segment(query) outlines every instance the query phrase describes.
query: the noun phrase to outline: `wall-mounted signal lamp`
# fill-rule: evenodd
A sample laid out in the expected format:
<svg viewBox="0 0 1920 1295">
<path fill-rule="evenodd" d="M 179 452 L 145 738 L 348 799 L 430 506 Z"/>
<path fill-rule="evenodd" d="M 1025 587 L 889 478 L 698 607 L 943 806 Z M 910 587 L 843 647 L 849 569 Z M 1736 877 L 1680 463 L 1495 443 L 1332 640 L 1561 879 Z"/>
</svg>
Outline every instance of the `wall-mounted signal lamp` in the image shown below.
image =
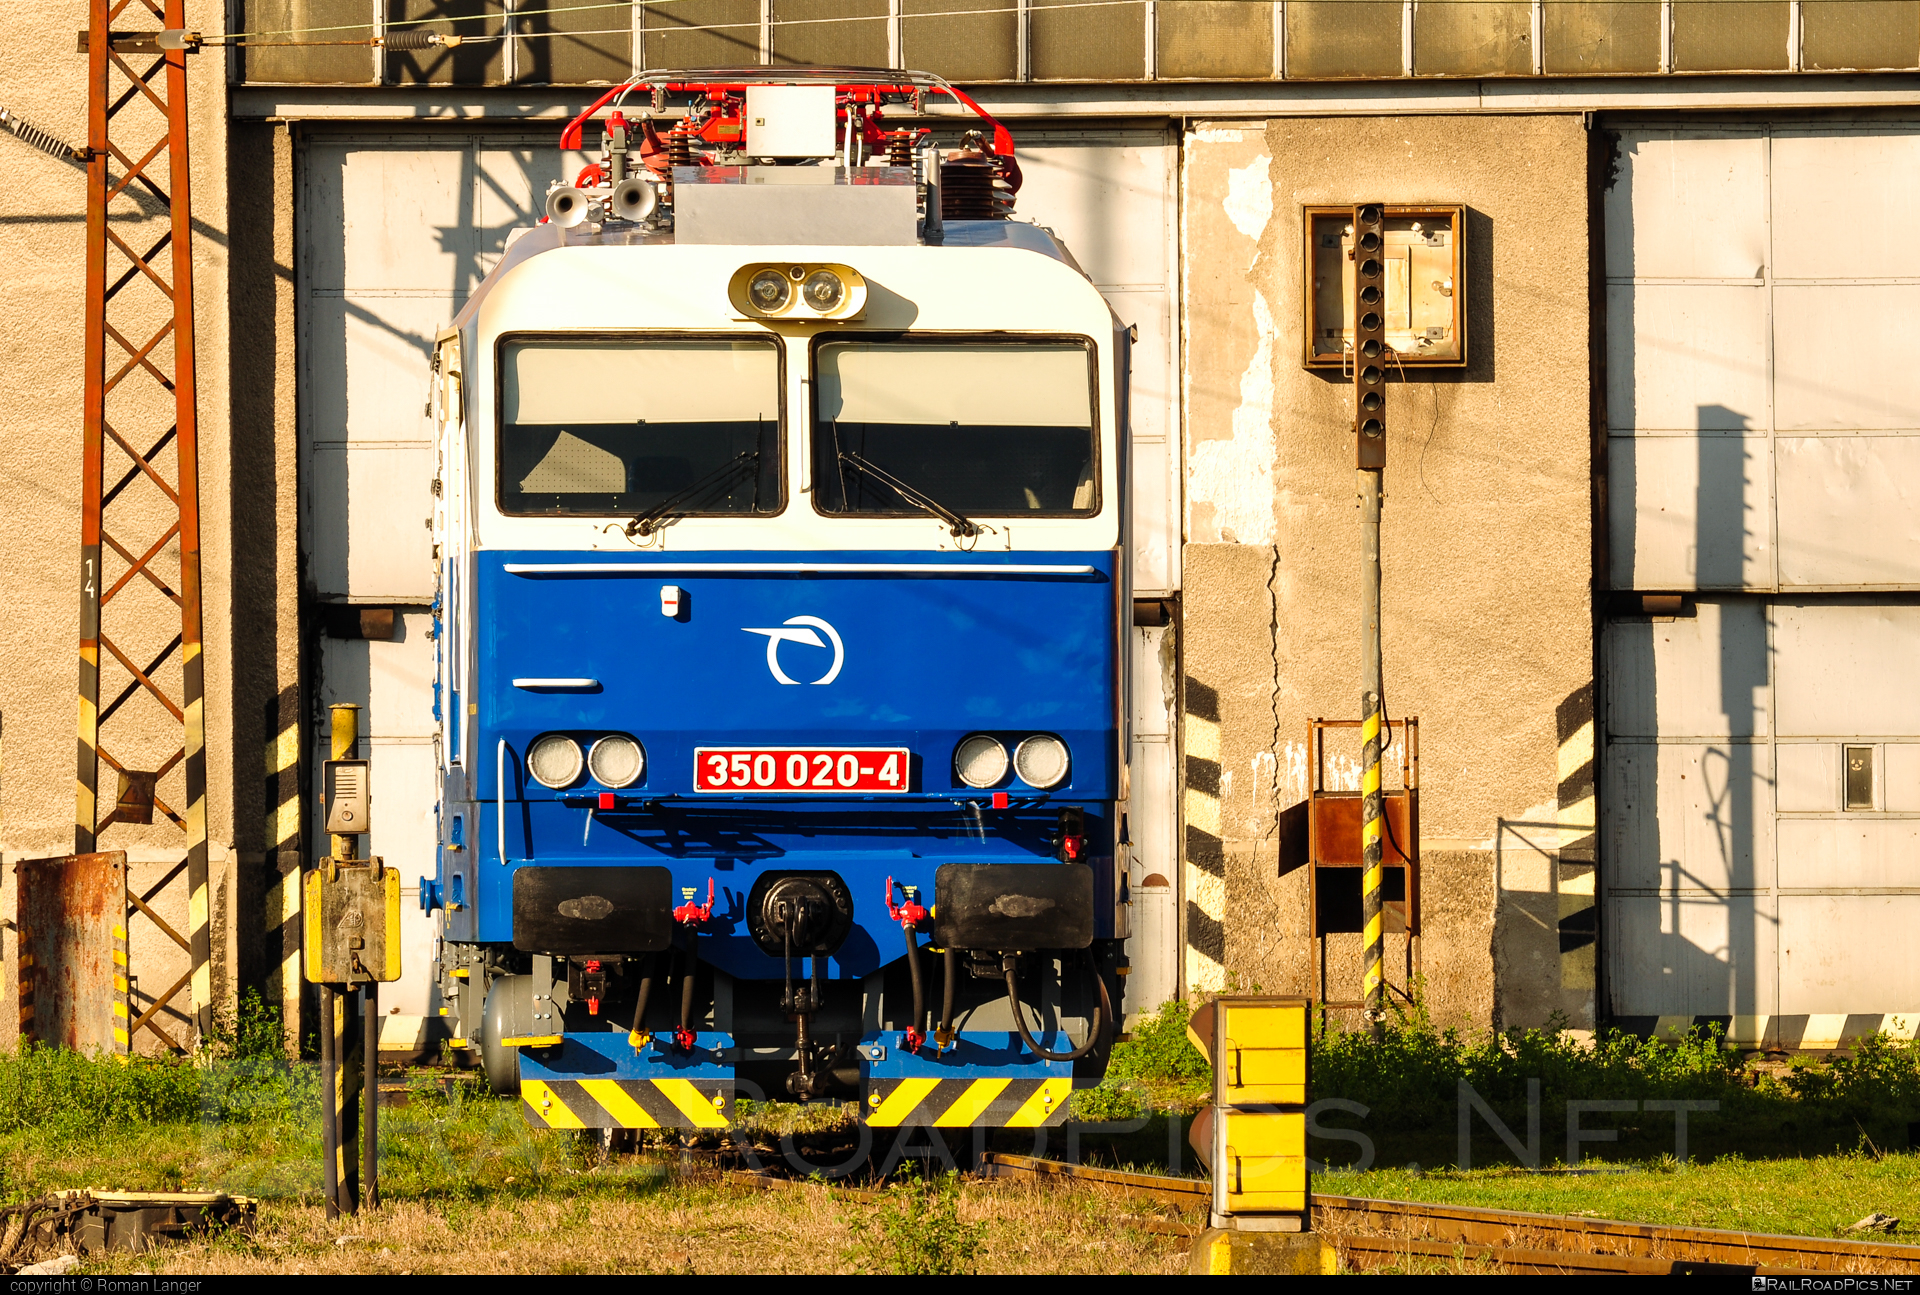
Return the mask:
<svg viewBox="0 0 1920 1295">
<path fill-rule="evenodd" d="M 1467 363 L 1464 222 L 1463 205 L 1384 205 L 1378 234 L 1382 245 L 1371 253 L 1383 272 L 1379 290 L 1379 308 L 1391 367 L 1464 367 Z M 1350 370 L 1354 362 L 1356 269 L 1355 207 L 1310 206 L 1303 209 L 1305 345 L 1304 365 L 1311 369 Z"/>
<path fill-rule="evenodd" d="M 797 321 L 844 321 L 858 319 L 865 309 L 866 285 L 860 273 L 842 264 L 753 264 L 736 271 L 729 284 L 729 298 L 741 317 L 751 319 Z"/>
</svg>

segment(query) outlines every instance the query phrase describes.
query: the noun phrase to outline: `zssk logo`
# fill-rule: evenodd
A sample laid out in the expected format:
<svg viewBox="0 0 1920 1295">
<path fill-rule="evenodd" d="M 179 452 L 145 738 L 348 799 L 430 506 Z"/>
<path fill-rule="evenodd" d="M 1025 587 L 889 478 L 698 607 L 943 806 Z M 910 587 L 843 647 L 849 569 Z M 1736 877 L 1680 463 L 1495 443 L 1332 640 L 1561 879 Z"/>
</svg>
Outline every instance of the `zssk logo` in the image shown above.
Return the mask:
<svg viewBox="0 0 1920 1295">
<path fill-rule="evenodd" d="M 782 643 L 791 642 L 813 648 L 832 648 L 832 663 L 824 674 L 810 682 L 815 685 L 828 685 L 840 674 L 844 661 L 844 645 L 837 631 L 824 619 L 805 615 L 788 618 L 780 628 L 761 628 L 743 627 L 743 632 L 767 636 L 766 663 L 775 680 L 782 685 L 799 685 L 802 681 L 789 676 L 782 668 L 779 655 Z M 825 633 L 825 641 L 816 630 Z"/>
</svg>

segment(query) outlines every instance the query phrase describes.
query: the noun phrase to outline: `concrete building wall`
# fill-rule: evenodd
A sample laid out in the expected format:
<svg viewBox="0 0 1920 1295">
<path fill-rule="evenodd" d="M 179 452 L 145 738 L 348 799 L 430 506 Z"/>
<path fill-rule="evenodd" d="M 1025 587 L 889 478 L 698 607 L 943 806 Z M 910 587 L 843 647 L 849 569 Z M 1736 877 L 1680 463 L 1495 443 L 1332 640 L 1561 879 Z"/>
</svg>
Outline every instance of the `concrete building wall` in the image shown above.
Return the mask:
<svg viewBox="0 0 1920 1295">
<path fill-rule="evenodd" d="M 1421 718 L 1422 921 L 1419 960 L 1428 1006 L 1444 1024 L 1540 1024 L 1556 1009 L 1586 1027 L 1593 1019 L 1592 947 L 1562 959 L 1561 917 L 1591 909 L 1591 702 L 1592 666 L 1587 137 L 1579 115 L 1329 118 L 1198 125 L 1188 133 L 1184 185 L 1187 567 L 1183 628 L 1187 981 L 1190 992 L 1237 986 L 1350 1000 L 1359 997 L 1359 934 L 1328 936 L 1324 987 L 1308 931 L 1306 872 L 1288 811 L 1307 796 L 1306 728 L 1309 717 L 1358 717 L 1361 565 L 1350 380 L 1302 368 L 1302 206 L 1362 201 L 1466 203 L 1469 366 L 1464 371 L 1396 373 L 1391 384 L 1383 545 L 1383 629 L 1387 713 Z M 1357 741 L 1329 760 L 1329 787 L 1357 787 Z M 1389 981 L 1404 987 L 1405 945 L 1389 936 Z"/>
<path fill-rule="evenodd" d="M 0 913 L 15 912 L 13 860 L 63 854 L 73 848 L 85 282 L 85 171 L 6 136 L 0 143 L 0 411 L 0 726 Z M 257 294 L 249 232 L 238 239 L 229 212 L 230 192 L 250 203 L 273 190 L 249 170 L 231 170 L 225 60 L 218 51 L 189 58 L 194 293 L 197 357 L 205 690 L 214 1000 L 227 1001 L 241 972 L 232 922 L 260 848 L 240 787 L 259 801 L 259 660 L 279 657 L 280 628 L 258 610 L 289 594 L 260 552 L 274 550 L 273 492 L 261 488 L 259 460 L 273 452 L 272 422 L 257 417 L 259 399 L 277 399 L 272 366 L 257 363 L 273 346 L 243 306 Z M 5 106 L 70 144 L 87 143 L 87 58 L 74 52 L 72 33 L 88 26 L 88 5 L 67 0 L 39 10 L 41 35 L 0 48 Z M 171 875 L 184 853 L 184 834 L 158 815 L 151 828 L 116 824 L 102 833 L 98 848 L 128 851 L 131 887 L 182 933 L 189 929 L 184 874 Z M 136 1012 L 186 970 L 187 956 L 143 918 L 130 924 Z M 171 423 L 171 401 L 151 378 L 129 378 L 119 428 L 144 450 Z M 179 745 L 179 726 L 154 703 L 137 698 L 110 722 L 126 750 Z M 114 206 L 113 232 L 144 253 L 165 229 L 164 208 L 136 188 Z M 156 593 L 144 602 L 128 597 L 105 608 L 103 629 L 143 642 L 170 614 Z M 131 490 L 116 503 L 136 554 L 166 528 L 165 497 Z M 117 321 L 138 344 L 166 317 L 165 298 L 136 284 L 117 300 Z M 17 1032 L 17 932 L 0 929 L 0 1047 L 10 1046 Z M 136 100 L 116 120 L 115 139 L 137 159 L 157 136 L 158 115 Z M 189 0 L 187 27 L 216 32 L 225 25 L 223 6 L 210 0 Z M 106 479 L 111 485 L 131 463 L 111 442 L 105 450 Z M 157 571 L 178 573 L 177 541 L 154 559 Z M 111 808 L 116 775 L 103 766 L 99 793 Z M 159 679 L 178 697 L 178 653 Z M 109 282 L 129 265 L 109 244 Z M 170 1013 L 160 1020 L 175 1038 L 191 1037 Z M 108 371 L 117 369 L 125 356 L 108 340 Z M 170 453 L 155 457 L 170 481 L 175 470 Z M 228 272 L 236 258 L 250 267 L 238 282 Z M 119 690 L 103 670 L 103 700 Z"/>
</svg>

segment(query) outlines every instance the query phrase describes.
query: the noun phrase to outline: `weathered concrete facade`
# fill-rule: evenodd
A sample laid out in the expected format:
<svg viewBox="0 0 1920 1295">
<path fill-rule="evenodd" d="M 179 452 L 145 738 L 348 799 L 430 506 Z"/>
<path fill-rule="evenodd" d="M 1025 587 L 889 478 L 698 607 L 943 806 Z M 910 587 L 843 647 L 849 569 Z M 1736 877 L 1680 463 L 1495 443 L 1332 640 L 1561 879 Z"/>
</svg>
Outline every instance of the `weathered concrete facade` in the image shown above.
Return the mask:
<svg viewBox="0 0 1920 1295">
<path fill-rule="evenodd" d="M 1383 543 L 1383 636 L 1388 716 L 1420 717 L 1423 872 L 1419 967 L 1435 1017 L 1456 1025 L 1538 1024 L 1556 1010 L 1587 1026 L 1594 1012 L 1590 946 L 1562 960 L 1561 916 L 1592 906 L 1591 729 L 1592 642 L 1587 132 L 1579 115 L 1331 118 L 1200 124 L 1187 136 L 1184 249 L 1187 513 L 1183 640 L 1188 983 L 1191 991 L 1257 983 L 1268 992 L 1323 994 L 1307 919 L 1307 870 L 1283 848 L 1283 814 L 1308 794 L 1306 720 L 1359 715 L 1361 565 L 1350 380 L 1302 367 L 1302 206 L 1366 201 L 1466 203 L 1469 365 L 1464 371 L 1395 373 L 1391 382 Z M 1358 997 L 1359 934 L 1327 936 L 1325 998 Z M 1357 787 L 1357 744 L 1329 760 L 1329 786 Z M 1405 937 L 1389 937 L 1389 981 L 1405 986 Z M 1588 757 L 1569 769 L 1562 741 L 1585 732 Z"/>
<path fill-rule="evenodd" d="M 272 313 L 293 259 L 284 129 L 275 191 L 275 130 L 260 124 L 230 127 L 225 59 L 215 51 L 189 59 L 195 332 L 199 400 L 203 617 L 214 1002 L 231 1003 L 241 983 L 264 984 L 259 964 L 264 836 L 262 757 L 265 703 L 297 678 L 297 567 L 293 526 L 291 318 Z M 14 914 L 14 860 L 63 854 L 74 845 L 75 708 L 85 291 L 85 170 L 8 139 L 0 151 L 0 372 L 0 601 L 0 822 L 0 913 Z M 88 25 L 88 6 L 70 1 L 40 12 L 45 30 L 67 35 L 14 43 L 0 54 L 0 95 L 8 108 L 69 144 L 87 144 L 87 59 L 74 52 L 71 33 Z M 98 846 L 128 852 L 131 887 L 177 930 L 188 930 L 183 833 L 158 815 L 152 827 L 113 825 Z M 129 925 L 136 1014 L 187 969 L 187 955 L 143 918 Z M 152 700 L 135 696 L 115 718 L 120 739 L 136 748 L 178 746 L 180 729 Z M 115 202 L 112 231 L 143 253 L 165 229 L 165 211 L 155 199 Z M 129 490 L 115 506 L 138 550 L 167 526 L 164 499 Z M 7 974 L 0 978 L 0 1047 L 10 1046 L 17 1030 L 17 933 L 0 929 Z M 109 604 L 102 619 L 109 634 L 138 616 L 156 628 L 179 616 L 156 597 Z M 114 137 L 125 149 L 157 138 L 159 115 L 136 100 L 115 120 Z M 143 449 L 171 424 L 171 403 L 158 397 L 138 407 L 141 424 L 124 429 Z M 165 322 L 166 300 L 151 290 L 119 321 Z M 225 22 L 221 4 L 189 3 L 188 26 L 217 32 Z M 178 582 L 177 540 L 153 561 L 162 578 Z M 110 487 L 130 463 L 109 441 L 104 468 Z M 190 1037 L 184 1014 L 166 1010 L 156 1019 L 174 1038 Z M 129 678 L 109 663 L 102 673 L 103 705 Z M 179 656 L 158 680 L 178 697 Z M 109 244 L 109 282 L 128 266 Z M 109 339 L 108 373 L 126 358 Z M 165 452 L 155 462 L 169 480 L 177 467 Z M 113 796 L 113 771 L 103 768 L 102 795 Z M 282 470 L 275 411 L 287 437 Z M 134 284 L 116 301 L 125 306 L 146 284 Z"/>
</svg>

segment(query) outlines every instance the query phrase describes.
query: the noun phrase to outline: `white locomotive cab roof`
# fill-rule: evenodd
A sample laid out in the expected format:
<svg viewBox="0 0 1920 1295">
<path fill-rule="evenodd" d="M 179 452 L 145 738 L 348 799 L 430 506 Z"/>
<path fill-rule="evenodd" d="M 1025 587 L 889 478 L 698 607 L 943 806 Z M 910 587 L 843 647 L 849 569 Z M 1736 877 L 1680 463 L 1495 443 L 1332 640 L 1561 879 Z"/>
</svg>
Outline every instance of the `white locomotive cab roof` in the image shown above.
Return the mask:
<svg viewBox="0 0 1920 1295">
<path fill-rule="evenodd" d="M 944 246 L 782 247 L 675 245 L 656 235 L 585 236 L 544 226 L 518 237 L 456 322 L 472 343 L 467 360 L 474 543 L 484 547 L 621 553 L 712 550 L 1090 551 L 1118 545 L 1124 509 L 1115 315 L 1049 233 L 1029 224 L 955 221 Z M 504 400 L 525 404 L 517 385 L 537 373 L 581 391 L 539 403 L 585 421 L 604 420 L 604 392 L 641 391 L 679 418 L 731 418 L 734 405 L 784 402 L 783 506 L 778 513 L 680 517 L 646 538 L 628 538 L 623 529 L 631 513 L 514 515 L 501 510 L 496 425 Z M 1014 423 L 1041 428 L 1070 426 L 1092 414 L 1093 456 L 1084 481 L 1055 515 L 970 513 L 985 533 L 955 538 L 948 523 L 923 511 L 892 515 L 826 513 L 816 506 L 811 422 L 816 398 L 829 418 L 856 387 L 868 419 L 928 426 Z M 747 320 L 729 300 L 728 285 L 743 266 L 849 266 L 868 285 L 863 317 L 845 322 Z M 1014 357 L 1017 343 L 1085 343 L 1093 365 L 1085 392 L 1046 391 L 1041 370 Z M 620 334 L 694 335 L 732 355 L 704 354 L 679 367 L 594 350 Z M 595 451 L 568 439 L 546 480 L 594 471 Z M 816 339 L 872 340 L 896 359 L 840 349 L 814 373 Z M 915 340 L 942 335 L 973 350 L 940 357 L 899 347 L 903 333 Z M 527 367 L 520 359 L 539 343 L 559 343 L 571 355 Z M 783 343 L 776 358 L 768 348 L 725 345 L 774 338 Z M 889 363 L 885 387 L 868 376 Z M 500 373 L 504 342 L 512 371 Z M 743 397 L 739 384 L 770 395 Z"/>
</svg>

